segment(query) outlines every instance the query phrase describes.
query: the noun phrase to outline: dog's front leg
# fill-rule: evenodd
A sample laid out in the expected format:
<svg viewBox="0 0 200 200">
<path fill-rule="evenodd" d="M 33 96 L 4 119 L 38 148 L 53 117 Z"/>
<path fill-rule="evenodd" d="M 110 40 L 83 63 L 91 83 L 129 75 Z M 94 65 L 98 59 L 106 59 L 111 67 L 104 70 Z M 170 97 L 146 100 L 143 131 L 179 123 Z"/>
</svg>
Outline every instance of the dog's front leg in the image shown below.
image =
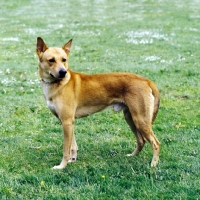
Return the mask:
<svg viewBox="0 0 200 200">
<path fill-rule="evenodd" d="M 74 162 L 76 161 L 77 157 L 78 146 L 77 145 L 74 133 L 73 132 L 72 145 L 70 151 L 70 160 L 68 161 L 69 163 Z"/>
<path fill-rule="evenodd" d="M 52 169 L 61 169 L 65 168 L 67 164 L 70 159 L 70 150 L 72 143 L 73 134 L 74 128 L 74 120 L 70 119 L 69 120 L 63 121 L 62 120 L 63 134 L 64 138 L 63 151 L 63 157 L 61 162 L 60 165 L 52 167 L 54 168 Z"/>
</svg>

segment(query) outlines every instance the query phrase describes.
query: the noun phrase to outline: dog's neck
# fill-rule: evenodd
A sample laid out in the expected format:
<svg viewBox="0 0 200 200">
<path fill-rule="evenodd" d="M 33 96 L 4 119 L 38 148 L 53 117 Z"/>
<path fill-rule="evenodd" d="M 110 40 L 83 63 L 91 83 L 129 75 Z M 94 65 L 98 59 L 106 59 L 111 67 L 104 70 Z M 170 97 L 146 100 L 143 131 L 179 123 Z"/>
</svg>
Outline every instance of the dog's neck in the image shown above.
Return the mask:
<svg viewBox="0 0 200 200">
<path fill-rule="evenodd" d="M 57 83 L 59 83 L 61 80 L 58 79 L 54 81 L 50 82 L 46 81 L 43 79 L 40 80 L 45 84 L 49 84 L 49 85 Z"/>
</svg>

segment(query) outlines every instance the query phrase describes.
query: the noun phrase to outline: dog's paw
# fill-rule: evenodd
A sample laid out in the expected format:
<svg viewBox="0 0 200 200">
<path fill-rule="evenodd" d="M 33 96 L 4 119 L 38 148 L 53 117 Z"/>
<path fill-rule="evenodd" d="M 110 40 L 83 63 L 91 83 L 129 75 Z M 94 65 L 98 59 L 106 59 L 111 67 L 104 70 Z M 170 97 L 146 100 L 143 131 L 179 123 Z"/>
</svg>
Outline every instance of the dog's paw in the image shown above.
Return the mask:
<svg viewBox="0 0 200 200">
<path fill-rule="evenodd" d="M 63 169 L 64 167 L 60 165 L 56 165 L 58 166 L 55 166 L 51 169 L 55 169 L 53 170 L 58 169 Z"/>
<path fill-rule="evenodd" d="M 132 153 L 130 154 L 126 154 L 127 157 L 130 157 L 135 155 Z"/>
<path fill-rule="evenodd" d="M 152 168 L 156 168 L 157 165 L 159 160 L 157 159 L 153 160 L 152 159 L 151 166 Z"/>
<path fill-rule="evenodd" d="M 67 162 L 70 163 L 76 162 L 76 158 L 69 158 L 71 159 Z"/>
</svg>

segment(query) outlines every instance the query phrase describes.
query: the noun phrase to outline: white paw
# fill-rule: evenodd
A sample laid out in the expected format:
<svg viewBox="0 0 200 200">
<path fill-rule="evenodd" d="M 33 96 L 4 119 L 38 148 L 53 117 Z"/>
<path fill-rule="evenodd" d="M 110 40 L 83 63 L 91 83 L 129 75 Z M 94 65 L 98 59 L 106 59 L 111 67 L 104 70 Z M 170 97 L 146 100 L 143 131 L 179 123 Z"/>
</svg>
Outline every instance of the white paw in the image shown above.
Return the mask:
<svg viewBox="0 0 200 200">
<path fill-rule="evenodd" d="M 55 166 L 51 169 L 63 169 L 64 167 L 60 165 L 56 165 L 58 166 Z"/>
<path fill-rule="evenodd" d="M 151 162 L 151 166 L 152 168 L 156 168 L 156 167 L 158 163 L 158 161 L 153 161 L 155 162 Z"/>
<path fill-rule="evenodd" d="M 70 163 L 76 162 L 76 158 L 69 158 L 71 159 L 67 162 Z"/>
<path fill-rule="evenodd" d="M 128 154 L 125 156 L 129 157 L 134 156 L 133 152 L 132 154 Z"/>
</svg>

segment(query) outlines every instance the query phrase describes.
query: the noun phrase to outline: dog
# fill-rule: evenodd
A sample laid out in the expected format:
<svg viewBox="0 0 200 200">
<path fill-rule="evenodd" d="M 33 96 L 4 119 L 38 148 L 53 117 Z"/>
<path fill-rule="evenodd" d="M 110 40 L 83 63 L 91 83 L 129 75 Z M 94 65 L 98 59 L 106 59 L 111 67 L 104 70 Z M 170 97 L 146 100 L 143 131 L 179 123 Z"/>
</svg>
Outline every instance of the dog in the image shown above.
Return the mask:
<svg viewBox="0 0 200 200">
<path fill-rule="evenodd" d="M 37 40 L 36 51 L 38 56 L 39 74 L 41 79 L 41 83 L 45 99 L 48 107 L 51 111 L 61 122 L 64 136 L 63 153 L 63 157 L 61 163 L 53 167 L 53 169 L 62 169 L 66 167 L 67 163 L 76 161 L 78 148 L 74 133 L 74 126 L 75 118 L 81 118 L 105 109 L 105 108 L 112 107 L 116 111 L 123 111 L 125 120 L 136 137 L 137 143 L 136 149 L 131 153 L 126 156 L 133 156 L 138 154 L 144 147 L 146 140 L 149 142 L 153 150 L 153 157 L 151 163 L 151 167 L 155 167 L 158 163 L 159 159 L 160 143 L 154 134 L 152 128 L 152 124 L 156 117 L 159 109 L 160 99 L 159 91 L 155 83 L 148 79 L 138 75 L 130 73 L 114 73 L 87 75 L 82 73 L 74 72 L 68 68 L 68 59 L 72 43 L 72 39 L 67 42 L 62 48 L 54 47 L 48 47 L 42 38 L 38 36 Z"/>
</svg>

